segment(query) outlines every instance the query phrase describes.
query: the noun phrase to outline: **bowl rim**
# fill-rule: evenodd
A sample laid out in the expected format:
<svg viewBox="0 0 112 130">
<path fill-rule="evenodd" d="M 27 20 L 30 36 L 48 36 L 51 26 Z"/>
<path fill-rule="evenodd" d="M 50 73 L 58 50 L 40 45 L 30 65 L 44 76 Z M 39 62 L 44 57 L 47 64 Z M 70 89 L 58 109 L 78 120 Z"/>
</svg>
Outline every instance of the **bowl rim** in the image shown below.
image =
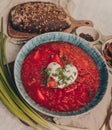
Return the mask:
<svg viewBox="0 0 112 130">
<path fill-rule="evenodd" d="M 80 38 L 79 37 L 72 34 L 60 32 L 49 32 L 51 33 L 46 33 L 35 37 L 30 40 L 22 47 L 17 56 L 15 60 L 14 67 L 14 77 L 17 88 L 19 92 L 27 103 L 31 106 L 36 110 L 46 115 L 54 117 L 64 117 L 73 116 L 81 114 L 85 114 L 84 113 L 89 111 L 97 105 L 102 99 L 105 94 L 107 88 L 108 82 L 108 71 L 106 63 L 103 58 L 101 54 L 97 50 L 84 40 Z M 43 44 L 50 41 L 63 41 L 71 43 L 76 45 L 85 50 L 93 59 L 97 64 L 99 68 L 101 79 L 99 89 L 97 94 L 94 98 L 89 104 L 84 107 L 78 110 L 70 112 L 54 112 L 42 107 L 30 98 L 26 92 L 22 84 L 20 73 L 21 67 L 22 62 L 26 56 L 32 49 L 41 44 Z M 93 55 L 94 53 L 94 57 Z"/>
</svg>

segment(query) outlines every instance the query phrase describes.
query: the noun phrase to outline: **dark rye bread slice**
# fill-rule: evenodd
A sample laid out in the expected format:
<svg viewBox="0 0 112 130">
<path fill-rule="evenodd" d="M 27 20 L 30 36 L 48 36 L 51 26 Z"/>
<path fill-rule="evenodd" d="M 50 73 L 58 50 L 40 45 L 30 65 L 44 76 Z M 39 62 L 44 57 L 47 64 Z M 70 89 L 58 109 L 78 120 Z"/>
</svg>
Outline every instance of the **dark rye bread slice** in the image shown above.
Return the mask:
<svg viewBox="0 0 112 130">
<path fill-rule="evenodd" d="M 10 11 L 8 17 L 8 35 L 14 38 L 22 38 L 20 39 L 30 38 L 37 35 L 47 32 L 58 31 L 62 31 L 65 29 L 69 28 L 71 24 L 70 18 L 69 16 L 62 7 L 58 6 L 55 5 L 55 4 L 47 2 L 26 2 L 28 3 L 24 3 L 14 6 Z"/>
</svg>

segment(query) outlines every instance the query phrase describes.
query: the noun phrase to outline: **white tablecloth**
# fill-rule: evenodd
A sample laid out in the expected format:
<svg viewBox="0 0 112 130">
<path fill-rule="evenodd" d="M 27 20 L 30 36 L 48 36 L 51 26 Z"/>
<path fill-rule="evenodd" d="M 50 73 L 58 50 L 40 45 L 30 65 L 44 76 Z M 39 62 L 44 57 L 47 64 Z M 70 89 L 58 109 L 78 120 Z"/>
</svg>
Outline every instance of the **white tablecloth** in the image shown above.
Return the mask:
<svg viewBox="0 0 112 130">
<path fill-rule="evenodd" d="M 79 0 L 74 0 L 74 2 L 76 6 L 70 4 L 71 3 L 71 0 L 61 0 L 61 2 L 63 1 L 71 5 L 71 9 L 70 7 L 69 10 L 71 14 L 75 19 L 84 20 L 89 20 L 93 21 L 94 25 L 94 27 L 98 29 L 104 35 L 111 35 L 112 33 L 112 0 L 83 0 L 85 1 Z M 107 92 L 105 96 L 101 102 L 95 108 L 89 112 L 81 116 L 77 116 L 73 119 L 69 118 L 68 121 L 64 119 L 60 119 L 56 122 L 64 124 L 78 126 L 87 127 L 91 130 L 98 130 L 99 127 L 102 123 L 105 117 L 108 104 L 109 104 L 110 98 L 110 88 L 111 86 L 109 85 Z M 27 130 L 32 130 L 34 129 L 30 127 L 25 125 L 11 113 L 10 112 L 2 103 L 0 100 L 0 130 Z M 7 46 L 7 54 L 9 62 L 14 60 L 16 57 L 18 50 L 19 52 L 19 47 L 10 43 L 8 43 Z M 17 3 L 16 2 L 15 0 L 0 0 L 0 16 L 4 15 L 3 14 L 3 11 L 7 9 L 6 8 L 5 4 L 7 4 L 13 2 Z M 2 3 L 2 7 L 1 5 Z"/>
</svg>

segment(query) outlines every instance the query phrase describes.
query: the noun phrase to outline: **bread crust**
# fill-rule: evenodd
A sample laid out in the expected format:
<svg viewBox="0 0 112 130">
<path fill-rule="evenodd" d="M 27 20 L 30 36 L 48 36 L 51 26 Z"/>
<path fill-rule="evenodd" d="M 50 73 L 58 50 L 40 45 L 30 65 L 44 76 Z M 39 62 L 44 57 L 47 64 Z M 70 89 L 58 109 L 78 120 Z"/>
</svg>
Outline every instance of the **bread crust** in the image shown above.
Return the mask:
<svg viewBox="0 0 112 130">
<path fill-rule="evenodd" d="M 23 3 L 15 6 L 10 10 L 8 18 L 8 33 L 9 35 L 17 38 L 18 37 L 25 37 L 23 38 L 29 37 L 29 33 L 30 35 L 30 37 L 47 32 L 58 31 L 62 31 L 65 29 L 69 28 L 71 24 L 69 17 L 62 7 L 57 7 L 55 4 L 47 2 L 26 2 L 28 3 Z M 18 35 L 20 36 L 17 36 Z"/>
</svg>

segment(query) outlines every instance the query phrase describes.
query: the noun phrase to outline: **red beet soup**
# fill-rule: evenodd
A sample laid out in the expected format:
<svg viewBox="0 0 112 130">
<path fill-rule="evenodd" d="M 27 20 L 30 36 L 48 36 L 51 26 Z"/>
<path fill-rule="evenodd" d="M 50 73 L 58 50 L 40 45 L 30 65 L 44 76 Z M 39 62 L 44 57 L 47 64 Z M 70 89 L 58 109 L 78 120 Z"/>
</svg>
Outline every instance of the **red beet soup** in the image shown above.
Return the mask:
<svg viewBox="0 0 112 130">
<path fill-rule="evenodd" d="M 55 112 L 68 112 L 77 110 L 87 105 L 95 96 L 98 90 L 100 79 L 99 70 L 97 65 L 94 61 L 89 54 L 79 47 L 73 44 L 65 42 L 59 41 L 57 42 L 50 42 L 42 44 L 36 47 L 31 51 L 30 52 L 23 61 L 21 71 L 21 77 L 23 85 L 27 93 L 30 97 L 32 99 L 41 106 Z"/>
</svg>

